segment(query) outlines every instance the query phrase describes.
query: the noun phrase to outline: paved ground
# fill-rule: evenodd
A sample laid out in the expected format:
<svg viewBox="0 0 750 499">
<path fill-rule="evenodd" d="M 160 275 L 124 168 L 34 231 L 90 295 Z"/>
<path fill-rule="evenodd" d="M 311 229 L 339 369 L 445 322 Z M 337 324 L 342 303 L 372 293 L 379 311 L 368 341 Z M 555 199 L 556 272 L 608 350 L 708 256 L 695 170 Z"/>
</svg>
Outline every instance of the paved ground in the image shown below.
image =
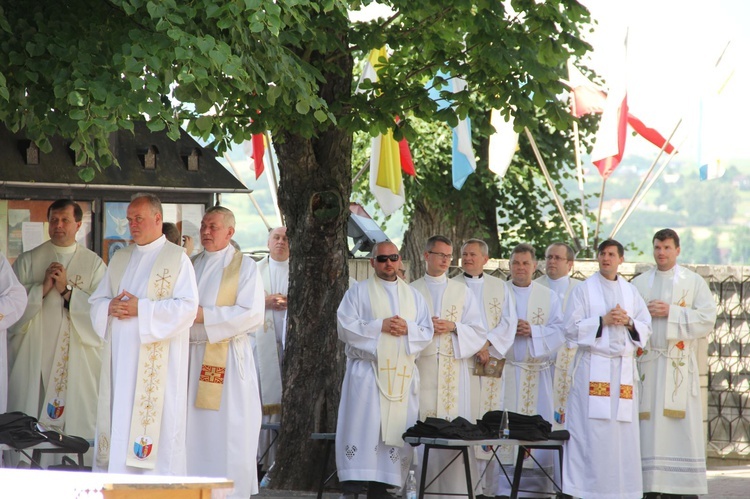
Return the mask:
<svg viewBox="0 0 750 499">
<path fill-rule="evenodd" d="M 736 466 L 732 467 L 725 467 L 712 469 L 708 471 L 708 495 L 702 497 L 709 499 L 740 498 L 738 497 L 746 498 L 750 497 L 750 466 Z M 293 498 L 308 497 L 316 497 L 316 492 L 281 491 L 262 489 L 260 494 L 256 497 Z M 339 494 L 334 492 L 324 494 L 324 499 L 337 499 Z"/>
</svg>

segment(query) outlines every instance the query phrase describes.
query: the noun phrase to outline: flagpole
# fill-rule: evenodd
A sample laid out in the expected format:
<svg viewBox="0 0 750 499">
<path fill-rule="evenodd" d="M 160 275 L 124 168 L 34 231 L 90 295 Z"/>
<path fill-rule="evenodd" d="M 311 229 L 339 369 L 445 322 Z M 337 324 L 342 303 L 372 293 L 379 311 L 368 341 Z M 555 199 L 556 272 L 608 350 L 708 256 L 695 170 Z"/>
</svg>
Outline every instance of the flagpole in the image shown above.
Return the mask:
<svg viewBox="0 0 750 499">
<path fill-rule="evenodd" d="M 252 194 L 252 192 L 248 192 L 247 194 L 259 215 L 269 231 L 271 230 L 271 226 L 266 218 L 259 205 Z M 236 166 L 226 153 L 224 153 L 223 157 L 229 164 L 238 180 L 241 180 L 241 176 Z"/>
<path fill-rule="evenodd" d="M 605 189 L 607 178 L 602 177 L 602 184 L 600 194 L 600 199 L 598 211 L 597 221 L 594 236 L 594 251 L 598 246 L 598 237 L 601 223 L 601 219 Z"/>
<path fill-rule="evenodd" d="M 581 207 L 581 219 L 584 243 L 584 247 L 588 247 L 588 232 L 586 228 L 587 221 L 586 220 L 586 211 L 584 187 L 583 172 L 581 161 L 580 149 L 579 130 L 577 121 L 574 121 L 573 125 L 575 158 L 578 181 L 578 186 L 580 195 Z"/>
<path fill-rule="evenodd" d="M 359 179 L 370 167 L 370 159 L 368 159 L 365 164 L 356 175 L 353 179 L 352 182 L 352 186 L 354 186 Z"/>
<path fill-rule="evenodd" d="M 661 166 L 653 178 L 650 179 L 648 184 L 641 194 L 633 204 L 631 209 L 625 212 L 618 223 L 614 228 L 609 238 L 614 238 L 617 233 L 622 227 L 635 210 L 654 184 L 677 153 L 677 149 L 675 149 L 667 158 Z"/>
<path fill-rule="evenodd" d="M 642 179 L 630 200 L 625 210 L 617 222 L 614 227 L 617 228 L 622 225 L 624 219 L 644 185 L 648 180 L 650 176 L 668 145 L 669 145 L 673 137 L 683 120 L 684 119 L 680 118 L 668 138 L 664 143 L 661 148 L 646 174 Z M 617 232 L 613 228 L 613 233 Z M 610 235 L 610 239 L 614 236 Z"/>
<path fill-rule="evenodd" d="M 582 249 L 579 239 L 576 236 L 564 207 L 550 176 L 546 166 L 535 141 L 528 127 L 523 127 L 529 141 L 538 163 L 542 171 L 548 186 L 553 195 L 553 199 L 562 217 L 563 222 L 577 249 L 578 250 Z"/>
<path fill-rule="evenodd" d="M 268 131 L 267 130 L 263 132 L 264 138 L 268 146 L 268 150 L 270 166 L 270 175 L 268 179 L 271 195 L 279 224 L 283 227 L 284 221 L 278 205 L 278 181 L 276 177 L 276 162 L 273 151 L 272 145 Z"/>
</svg>

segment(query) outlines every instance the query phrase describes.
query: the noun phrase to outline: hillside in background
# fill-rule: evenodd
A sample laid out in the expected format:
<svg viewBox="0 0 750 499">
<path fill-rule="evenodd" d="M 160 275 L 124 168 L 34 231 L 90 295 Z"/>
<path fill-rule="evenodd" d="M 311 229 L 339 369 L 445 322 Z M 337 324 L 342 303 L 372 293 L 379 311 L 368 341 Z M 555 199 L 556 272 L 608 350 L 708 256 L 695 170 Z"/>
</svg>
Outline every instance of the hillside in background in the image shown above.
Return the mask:
<svg viewBox="0 0 750 499">
<path fill-rule="evenodd" d="M 667 227 L 675 229 L 680 234 L 682 250 L 680 260 L 684 263 L 750 265 L 750 159 L 726 160 L 726 175 L 716 180 L 700 181 L 695 161 L 680 160 L 678 155 L 667 168 L 640 205 L 614 237 L 628 246 L 627 261 L 651 261 L 651 237 L 656 230 Z M 609 236 L 650 165 L 651 158 L 634 157 L 624 161 L 606 183 L 600 240 Z M 601 186 L 600 176 L 588 171 L 586 193 L 598 192 Z M 598 196 L 588 199 L 588 207 L 594 214 L 598 209 Z M 569 185 L 569 189 L 575 189 L 575 185 Z"/>
</svg>

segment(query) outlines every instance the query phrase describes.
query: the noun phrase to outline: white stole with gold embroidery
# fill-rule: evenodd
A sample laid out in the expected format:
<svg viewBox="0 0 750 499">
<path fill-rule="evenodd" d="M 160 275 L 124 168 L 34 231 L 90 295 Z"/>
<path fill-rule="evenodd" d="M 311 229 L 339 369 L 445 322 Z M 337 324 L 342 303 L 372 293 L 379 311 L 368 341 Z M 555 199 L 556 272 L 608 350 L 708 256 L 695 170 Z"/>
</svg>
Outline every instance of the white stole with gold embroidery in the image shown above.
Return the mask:
<svg viewBox="0 0 750 499">
<path fill-rule="evenodd" d="M 532 341 L 528 337 L 526 355 L 521 359 L 516 359 L 513 347 L 507 352 L 508 361 L 505 366 L 503 376 L 506 388 L 505 393 L 505 408 L 520 414 L 533 415 L 538 413 L 539 378 L 541 371 L 549 368 L 551 363 L 547 360 L 533 358 L 530 354 L 528 343 Z M 541 285 L 531 283 L 532 287 L 528 302 L 526 315 L 523 319 L 527 321 L 532 325 L 546 325 L 550 317 L 552 291 Z M 517 379 L 516 367 L 521 369 L 520 380 Z M 512 284 L 508 289 L 515 295 Z"/>
<path fill-rule="evenodd" d="M 259 372 L 262 407 L 263 415 L 281 414 L 281 408 L 282 386 L 278 347 L 275 329 L 274 312 L 271 308 L 265 311 L 264 325 L 255 333 Z M 270 274 L 271 270 L 270 257 L 258 263 L 258 270 L 263 280 L 264 290 L 268 293 L 272 288 Z"/>
<path fill-rule="evenodd" d="M 424 420 L 427 417 L 435 417 L 452 420 L 459 416 L 459 362 L 455 356 L 452 333 L 435 335 L 428 347 L 424 349 L 417 360 L 417 364 L 420 374 L 420 419 Z M 461 321 L 467 290 L 465 283 L 461 283 L 451 280 L 447 280 L 447 285 L 441 301 L 441 310 L 439 314 L 434 310 L 433 299 L 423 277 L 411 284 L 416 289 L 424 296 L 432 317 L 437 316 L 444 320 L 449 320 L 457 323 Z"/>
<path fill-rule="evenodd" d="M 170 339 L 141 345 L 139 353 L 136 386 L 134 398 L 129 440 L 130 444 L 126 458 L 126 465 L 139 468 L 154 469 L 157 461 L 164 398 L 165 382 L 168 371 L 168 360 Z M 167 242 L 159 253 L 149 275 L 147 297 L 151 300 L 161 300 L 170 298 L 178 275 L 184 250 L 179 246 Z M 111 422 L 111 341 L 111 333 L 108 326 L 107 341 L 102 361 L 102 378 L 99 401 L 97 464 L 103 467 L 109 462 L 109 442 Z M 110 282 L 112 295 L 117 296 L 121 281 L 136 245 L 131 245 L 117 252 L 110 263 Z"/>
<path fill-rule="evenodd" d="M 415 364 L 415 355 L 408 354 L 406 347 L 408 336 L 398 337 L 381 332 L 378 338 L 377 353 L 377 361 L 372 364 L 379 392 L 382 437 L 385 444 L 390 446 L 403 447 L 402 435 L 405 430 L 408 412 L 409 395 Z M 372 275 L 367 282 L 370 305 L 375 319 L 383 319 L 397 315 L 391 308 L 388 295 L 378 277 Z M 416 305 L 412 291 L 402 279 L 396 279 L 399 309 L 398 315 L 408 321 L 416 321 Z"/>
<path fill-rule="evenodd" d="M 42 306 L 42 325 L 46 328 L 59 324 L 60 328 L 57 335 L 52 365 L 46 367 L 50 369 L 45 390 L 44 400 L 38 418 L 43 425 L 49 428 L 56 428 L 62 431 L 65 425 L 67 400 L 68 368 L 70 338 L 72 325 L 69 311 L 63 308 L 64 300 L 54 287 L 43 300 L 59 300 L 59 306 Z M 77 245 L 66 267 L 69 284 L 78 289 L 89 286 L 93 277 L 93 270 L 85 259 L 78 258 Z M 50 242 L 42 246 L 32 254 L 34 267 L 46 269 L 49 262 L 59 261 L 55 246 Z M 48 335 L 51 331 L 45 330 L 43 334 Z"/>
<path fill-rule="evenodd" d="M 691 351 L 694 347 L 694 340 L 680 340 L 678 330 L 680 324 L 668 322 L 668 318 L 663 318 L 665 322 L 667 346 L 666 351 L 649 348 L 642 356 L 637 359 L 638 364 L 656 361 L 661 355 L 667 358 L 667 374 L 665 378 L 664 408 L 663 415 L 670 418 L 683 419 L 686 415 L 689 386 L 685 381 L 689 379 Z M 681 271 L 679 264 L 674 266 L 672 284 L 668 294 L 662 289 L 662 296 L 657 296 L 654 292 L 654 285 L 656 274 L 656 268 L 651 268 L 643 279 L 638 279 L 634 282 L 639 292 L 647 303 L 652 300 L 662 300 L 671 305 L 682 307 L 691 307 L 694 299 L 694 293 L 695 287 L 690 274 Z M 639 412 L 640 419 L 650 419 L 652 397 L 644 397 L 640 399 Z"/>
</svg>

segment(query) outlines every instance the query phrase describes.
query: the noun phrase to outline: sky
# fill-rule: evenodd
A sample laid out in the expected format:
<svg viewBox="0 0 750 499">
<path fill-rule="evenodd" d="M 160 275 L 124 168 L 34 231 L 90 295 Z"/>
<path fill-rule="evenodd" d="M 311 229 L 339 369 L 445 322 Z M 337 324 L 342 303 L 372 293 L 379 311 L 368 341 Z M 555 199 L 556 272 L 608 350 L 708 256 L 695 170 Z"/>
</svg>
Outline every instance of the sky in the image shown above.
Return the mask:
<svg viewBox="0 0 750 499">
<path fill-rule="evenodd" d="M 722 95 L 730 105 L 722 120 L 722 152 L 728 157 L 747 157 L 749 152 L 746 144 L 744 118 L 750 111 L 750 102 L 743 94 L 750 80 L 745 54 L 750 46 L 746 25 L 750 22 L 750 2 L 739 0 L 716 0 L 709 2 L 694 0 L 632 0 L 626 1 L 582 0 L 597 22 L 594 33 L 588 34 L 587 39 L 594 49 L 587 65 L 603 77 L 614 73 L 614 65 L 618 63 L 618 45 L 622 45 L 626 32 L 628 39 L 626 73 L 629 106 L 632 114 L 668 136 L 682 117 L 683 121 L 677 131 L 674 142 L 680 145 L 681 156 L 698 155 L 697 125 L 700 98 L 732 69 L 733 73 Z M 634 151 L 649 151 L 642 140 L 633 141 Z M 720 70 L 713 67 L 726 47 L 726 53 Z M 703 130 L 702 135 L 716 132 Z"/>
<path fill-rule="evenodd" d="M 721 118 L 722 124 L 700 132 L 704 138 L 713 135 L 721 137 L 721 151 L 728 158 L 750 158 L 750 145 L 746 138 L 745 117 L 750 115 L 750 100 L 744 96 L 744 89 L 750 87 L 750 71 L 744 56 L 750 50 L 750 36 L 746 27 L 750 20 L 750 2 L 743 0 L 713 0 L 709 2 L 697 0 L 582 0 L 596 22 L 593 33 L 586 33 L 585 37 L 594 49 L 581 63 L 591 68 L 605 80 L 616 72 L 621 47 L 627 33 L 627 61 L 625 66 L 630 112 L 668 137 L 679 121 L 683 120 L 672 141 L 681 150 L 674 162 L 684 165 L 690 175 L 698 166 L 698 124 L 700 99 L 727 71 L 713 68 L 717 60 L 729 43 L 723 63 L 732 69 L 732 76 L 723 93 L 723 98 L 730 102 Z M 222 202 L 235 211 L 238 219 L 237 239 L 245 250 L 265 248 L 265 225 L 246 195 L 223 195 Z M 231 154 L 246 186 L 255 190 L 255 197 L 272 223 L 275 217 L 266 173 L 257 182 L 244 152 L 239 148 Z M 654 158 L 659 151 L 642 139 L 629 136 L 624 163 L 629 153 Z M 598 190 L 599 180 L 594 168 L 587 164 L 587 189 Z M 389 237 L 399 241 L 400 226 L 384 228 Z"/>
</svg>

